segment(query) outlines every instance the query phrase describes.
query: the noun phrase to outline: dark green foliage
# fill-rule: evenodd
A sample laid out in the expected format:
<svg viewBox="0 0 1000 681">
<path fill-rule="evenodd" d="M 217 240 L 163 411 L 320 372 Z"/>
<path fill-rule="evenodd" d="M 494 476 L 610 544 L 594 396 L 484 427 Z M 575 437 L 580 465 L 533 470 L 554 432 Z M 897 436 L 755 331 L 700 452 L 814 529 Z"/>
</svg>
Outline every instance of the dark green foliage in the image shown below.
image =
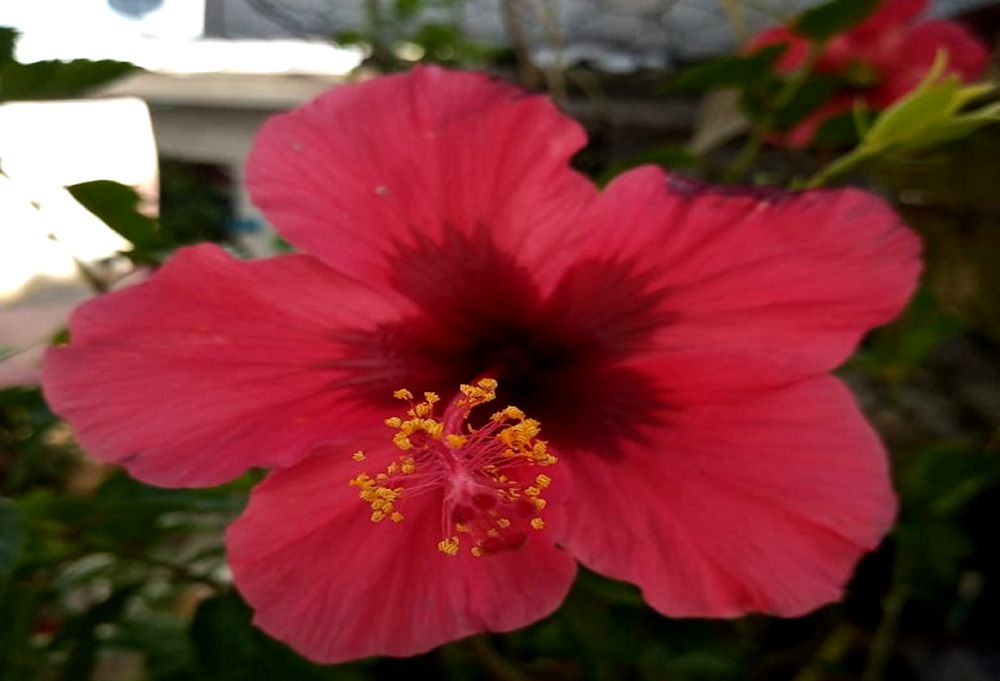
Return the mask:
<svg viewBox="0 0 1000 681">
<path fill-rule="evenodd" d="M 96 180 L 70 186 L 66 188 L 77 201 L 121 236 L 132 243 L 133 247 L 127 254 L 134 262 L 153 264 L 159 263 L 169 243 L 160 232 L 157 221 L 139 211 L 141 197 L 132 187 L 110 180 Z"/>
<path fill-rule="evenodd" d="M 0 69 L 0 101 L 52 99 L 61 99 L 76 96 L 84 92 L 107 84 L 137 70 L 135 66 L 129 63 L 110 60 L 74 60 L 66 62 L 53 60 L 24 64 L 9 62 Z"/>
<path fill-rule="evenodd" d="M 737 55 L 708 60 L 686 69 L 671 81 L 665 89 L 664 94 L 680 94 L 693 93 L 723 87 L 743 87 L 758 83 L 772 75 L 774 66 L 785 50 L 784 45 L 772 45 L 745 56 Z"/>
<path fill-rule="evenodd" d="M 18 36 L 17 31 L 7 27 L 0 27 L 0 101 L 54 99 L 74 97 L 92 89 L 108 84 L 139 69 L 131 63 L 111 60 L 92 61 L 83 59 L 67 61 L 44 61 L 26 64 L 15 61 L 14 50 Z"/>
<path fill-rule="evenodd" d="M 190 244 L 208 241 L 215 242 L 227 241 L 230 235 L 227 230 L 231 221 L 233 210 L 231 203 L 233 194 L 232 180 L 224 169 L 214 165 L 191 163 L 171 159 L 161 158 L 159 166 L 160 188 L 160 231 L 173 245 Z"/>
<path fill-rule="evenodd" d="M 838 34 L 848 30 L 868 17 L 883 0 L 833 0 L 826 3 L 807 10 L 800 15 L 793 25 L 795 32 L 817 42 L 824 42 Z"/>
<path fill-rule="evenodd" d="M 11 574 L 20 557 L 22 546 L 23 536 L 21 515 L 19 510 L 11 499 L 0 497 L 0 584 Z"/>
<path fill-rule="evenodd" d="M 388 71 L 404 69 L 413 64 L 414 57 L 407 53 L 407 48 L 416 47 L 420 62 L 456 66 L 480 65 L 492 61 L 497 55 L 499 50 L 467 39 L 463 28 L 464 20 L 463 0 L 374 0 L 364 3 L 367 15 L 364 27 L 360 30 L 344 30 L 333 36 L 340 45 L 361 45 L 367 47 L 370 53 L 368 63 Z"/>
<path fill-rule="evenodd" d="M 9 27 L 4 27 L 0 26 L 0 69 L 14 61 L 14 51 L 18 35 L 17 31 Z"/>
<path fill-rule="evenodd" d="M 742 101 L 745 110 L 752 120 L 766 120 L 773 131 L 786 132 L 790 130 L 828 100 L 838 86 L 836 80 L 824 75 L 812 74 L 802 80 L 794 90 L 786 89 L 784 81 L 774 78 L 761 81 L 754 86 L 744 89 Z"/>
<path fill-rule="evenodd" d="M 657 165 L 667 170 L 680 171 L 691 168 L 695 165 L 696 159 L 692 154 L 683 147 L 673 145 L 669 146 L 654 147 L 620 162 L 611 164 L 595 179 L 599 185 L 605 185 L 623 172 L 638 166 L 650 164 Z"/>
</svg>

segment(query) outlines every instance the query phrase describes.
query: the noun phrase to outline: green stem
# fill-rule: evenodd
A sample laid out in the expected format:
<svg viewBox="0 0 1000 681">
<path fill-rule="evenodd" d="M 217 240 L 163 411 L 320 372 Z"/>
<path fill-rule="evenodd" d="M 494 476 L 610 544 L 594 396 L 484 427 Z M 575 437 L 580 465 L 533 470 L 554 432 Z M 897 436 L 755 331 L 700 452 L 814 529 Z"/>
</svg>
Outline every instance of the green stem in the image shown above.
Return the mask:
<svg viewBox="0 0 1000 681">
<path fill-rule="evenodd" d="M 723 183 L 731 183 L 739 181 L 746 175 L 762 149 L 766 139 L 774 130 L 774 113 L 788 104 L 797 93 L 804 83 L 820 54 L 822 45 L 814 42 L 804 61 L 785 82 L 775 98 L 768 112 L 760 122 L 754 126 L 744 145 L 723 177 Z"/>
<path fill-rule="evenodd" d="M 904 608 L 909 599 L 910 591 L 909 587 L 904 584 L 900 584 L 897 579 L 895 585 L 883 600 L 883 614 L 875 633 L 865 667 L 859 681 L 883 681 L 885 677 L 885 671 L 896 641 Z"/>
<path fill-rule="evenodd" d="M 761 125 L 755 126 L 737 156 L 729 166 L 722 179 L 723 184 L 735 183 L 744 177 L 762 150 L 765 139 L 770 133 L 771 126 L 770 121 L 765 120 Z"/>
<path fill-rule="evenodd" d="M 850 152 L 836 159 L 822 168 L 803 184 L 801 188 L 812 189 L 829 185 L 831 181 L 848 173 L 867 160 L 874 154 L 864 147 L 858 147 Z"/>
<path fill-rule="evenodd" d="M 792 681 L 821 681 L 827 677 L 826 669 L 845 657 L 857 641 L 858 635 L 856 629 L 849 624 L 841 623 L 822 643 L 813 660 L 794 677 Z"/>
</svg>

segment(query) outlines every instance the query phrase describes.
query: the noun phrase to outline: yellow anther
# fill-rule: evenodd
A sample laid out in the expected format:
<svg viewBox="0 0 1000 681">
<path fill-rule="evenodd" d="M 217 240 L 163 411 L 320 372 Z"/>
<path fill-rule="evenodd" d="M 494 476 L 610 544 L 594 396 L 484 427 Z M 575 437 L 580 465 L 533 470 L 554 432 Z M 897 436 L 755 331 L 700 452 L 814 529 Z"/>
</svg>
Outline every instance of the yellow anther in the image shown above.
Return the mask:
<svg viewBox="0 0 1000 681">
<path fill-rule="evenodd" d="M 380 510 L 376 510 L 372 512 L 370 517 L 371 521 L 377 523 L 382 521 L 385 517 L 385 513 Z"/>
<path fill-rule="evenodd" d="M 525 419 L 525 415 L 523 411 L 514 406 L 507 406 L 502 410 L 495 413 L 491 416 L 491 420 L 498 422 L 510 419 L 513 420 L 521 421 Z"/>
<path fill-rule="evenodd" d="M 538 497 L 541 493 L 541 491 L 538 487 L 530 486 L 524 489 L 525 496 L 533 497 Z"/>
<path fill-rule="evenodd" d="M 422 429 L 433 437 L 440 439 L 443 433 L 444 428 L 444 424 L 439 421 L 431 419 L 427 419 L 422 422 Z"/>
<path fill-rule="evenodd" d="M 439 394 L 432 392 L 424 392 L 424 398 L 427 403 L 432 405 L 440 400 Z"/>
<path fill-rule="evenodd" d="M 396 416 L 385 419 L 384 423 L 391 428 L 395 428 L 396 429 L 400 428 L 403 422 L 401 418 L 397 416 Z"/>
<path fill-rule="evenodd" d="M 409 390 L 405 389 L 400 389 L 393 392 L 393 397 L 397 399 L 404 400 L 409 400 L 413 399 L 413 394 Z"/>
<path fill-rule="evenodd" d="M 543 529 L 545 525 L 543 519 L 538 517 L 532 519 L 530 523 L 533 529 L 538 530 Z"/>
<path fill-rule="evenodd" d="M 504 529 L 509 528 L 512 522 L 507 518 L 498 518 L 496 522 L 498 526 Z"/>
<path fill-rule="evenodd" d="M 397 511 L 395 511 L 389 516 L 392 521 L 397 523 L 402 521 L 404 518 L 403 514 Z"/>
<path fill-rule="evenodd" d="M 446 444 L 453 449 L 458 449 L 465 445 L 468 439 L 466 436 L 455 434 L 447 434 L 444 439 Z"/>
<path fill-rule="evenodd" d="M 414 457 L 406 457 L 402 462 L 401 470 L 403 474 L 410 474 L 414 473 L 416 468 L 415 461 Z"/>
<path fill-rule="evenodd" d="M 447 555 L 453 556 L 458 554 L 459 547 L 459 539 L 456 535 L 449 538 L 441 540 L 437 545 L 438 550 Z"/>
<path fill-rule="evenodd" d="M 365 456 L 364 452 L 359 450 L 352 454 L 352 459 L 355 461 L 360 462 L 365 460 Z"/>
<path fill-rule="evenodd" d="M 550 477 L 543 474 L 539 474 L 535 480 L 537 484 L 541 489 L 545 489 L 550 485 L 552 481 Z"/>
<path fill-rule="evenodd" d="M 483 555 L 483 551 L 480 547 L 476 546 L 475 546 L 470 549 L 470 553 L 474 556 L 476 557 L 480 557 Z"/>
<path fill-rule="evenodd" d="M 547 501 L 543 498 L 539 497 L 536 497 L 530 500 L 534 505 L 538 511 L 542 511 L 547 505 Z"/>
<path fill-rule="evenodd" d="M 489 378 L 485 378 L 478 381 L 475 386 L 466 384 L 460 385 L 460 391 L 468 397 L 467 404 L 470 408 L 490 401 L 496 398 L 495 390 L 497 386 L 497 380 Z"/>
</svg>

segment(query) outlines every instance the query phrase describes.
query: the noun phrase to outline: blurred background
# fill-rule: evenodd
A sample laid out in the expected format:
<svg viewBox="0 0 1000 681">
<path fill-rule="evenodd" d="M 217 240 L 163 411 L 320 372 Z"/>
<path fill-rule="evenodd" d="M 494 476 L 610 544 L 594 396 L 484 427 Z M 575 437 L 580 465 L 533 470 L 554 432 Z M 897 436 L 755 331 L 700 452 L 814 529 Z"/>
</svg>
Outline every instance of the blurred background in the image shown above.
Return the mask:
<svg viewBox="0 0 1000 681">
<path fill-rule="evenodd" d="M 210 491 L 149 488 L 85 456 L 66 427 L 47 408 L 37 387 L 41 351 L 64 336 L 67 314 L 80 301 L 141 279 L 180 245 L 213 240 L 248 258 L 288 249 L 249 202 L 242 166 L 261 122 L 347 80 L 428 63 L 486 70 L 548 94 L 587 128 L 592 143 L 575 159 L 578 167 L 601 183 L 631 165 L 650 161 L 714 182 L 737 153 L 747 123 L 722 93 L 680 93 L 669 86 L 686 68 L 739 50 L 751 35 L 819 2 L 796 0 L 4 0 L 0 8 L 0 112 L 0 681 L 34 679 L 111 681 L 449 678 L 470 680 L 829 680 L 980 681 L 1000 679 L 1000 566 L 995 525 L 1000 515 L 1000 132 L 996 124 L 921 157 L 873 164 L 847 179 L 886 195 L 926 241 L 928 268 L 919 294 L 901 320 L 872 334 L 841 372 L 891 450 L 902 510 L 895 532 L 859 568 L 845 601 L 794 621 L 755 616 L 733 621 L 673 621 L 649 611 L 634 588 L 584 572 L 565 606 L 550 619 L 511 635 L 475 637 L 409 660 L 370 660 L 333 667 L 313 665 L 251 626 L 249 610 L 232 588 L 221 541 L 222 529 L 240 511 L 256 475 Z M 960 21 L 994 50 L 1000 23 L 1000 3 L 990 0 L 935 0 L 928 14 Z M 829 159 L 829 150 L 764 149 L 754 181 L 771 183 Z"/>
</svg>

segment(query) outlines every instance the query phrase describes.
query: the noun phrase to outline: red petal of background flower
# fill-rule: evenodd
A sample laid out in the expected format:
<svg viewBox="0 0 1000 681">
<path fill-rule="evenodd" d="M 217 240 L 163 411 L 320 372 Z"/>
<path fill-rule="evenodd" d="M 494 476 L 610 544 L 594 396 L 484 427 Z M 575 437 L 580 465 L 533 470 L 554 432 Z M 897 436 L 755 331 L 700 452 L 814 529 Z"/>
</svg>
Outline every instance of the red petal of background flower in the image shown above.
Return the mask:
<svg viewBox="0 0 1000 681">
<path fill-rule="evenodd" d="M 446 231 L 467 235 L 486 229 L 499 248 L 524 255 L 524 265 L 538 264 L 539 257 L 570 238 L 574 217 L 597 191 L 589 180 L 567 169 L 568 159 L 586 142 L 582 129 L 547 100 L 483 75 L 423 67 L 410 73 L 335 88 L 299 110 L 271 119 L 261 131 L 248 164 L 248 184 L 255 201 L 284 236 L 337 269 L 376 285 L 389 277 L 387 261 L 400 246 L 414 247 L 416 237 L 441 242 Z"/>
<path fill-rule="evenodd" d="M 771 357 L 793 370 L 792 378 L 824 371 L 841 363 L 853 350 L 864 332 L 895 317 L 913 292 L 920 267 L 920 242 L 880 198 L 854 189 L 809 192 L 797 194 L 739 188 L 709 188 L 649 167 L 624 174 L 608 186 L 595 210 L 589 215 L 591 231 L 574 256 L 578 258 L 634 260 L 636 269 L 649 274 L 648 288 L 661 290 L 659 307 L 669 321 L 645 347 L 661 351 L 708 349 Z"/>
<path fill-rule="evenodd" d="M 446 556 L 435 548 L 442 534 L 441 494 L 429 492 L 403 507 L 407 516 L 401 523 L 369 521 L 370 509 L 347 482 L 360 471 L 376 471 L 399 451 L 371 454 L 363 464 L 353 463 L 347 453 L 322 452 L 291 468 L 273 473 L 252 491 L 249 507 L 227 532 L 229 558 L 239 590 L 256 610 L 254 623 L 315 661 L 330 663 L 375 655 L 407 656 L 421 653 L 448 641 L 484 631 L 510 631 L 542 618 L 558 608 L 574 578 L 576 567 L 569 555 L 547 543 L 544 534 L 533 535 L 521 549 L 475 559 L 463 550 L 456 556 Z"/>
<path fill-rule="evenodd" d="M 238 261 L 212 245 L 182 250 L 146 283 L 103 296 L 80 307 L 71 320 L 72 345 L 48 351 L 42 383 L 50 406 L 71 422 L 83 448 L 97 457 L 124 465 L 136 478 L 164 486 L 217 484 L 233 478 L 252 466 L 286 466 L 302 458 L 313 447 L 354 432 L 358 416 L 369 416 L 375 424 L 383 417 L 336 388 L 346 380 L 357 381 L 358 367 L 341 367 L 344 352 L 334 334 L 350 327 L 368 328 L 379 319 L 394 319 L 398 313 L 383 295 L 377 297 L 307 256 L 296 255 L 257 261 Z M 385 365 L 363 367 L 365 378 L 384 379 Z"/>
<path fill-rule="evenodd" d="M 834 96 L 809 114 L 785 134 L 775 136 L 783 146 L 790 148 L 803 148 L 810 144 L 820 127 L 829 119 L 835 116 L 851 112 L 857 101 L 874 108 L 882 108 L 889 104 L 878 100 L 879 89 L 869 92 Z"/>
<path fill-rule="evenodd" d="M 864 21 L 849 32 L 875 35 L 886 32 L 896 27 L 900 26 L 921 15 L 927 10 L 928 0 L 883 0 L 874 11 Z"/>
<path fill-rule="evenodd" d="M 880 541 L 893 520 L 895 505 L 885 457 L 879 442 L 858 411 L 849 392 L 837 380 L 821 376 L 779 391 L 750 393 L 743 400 L 676 410 L 658 430 L 647 430 L 648 442 L 630 444 L 621 459 L 609 459 L 578 452 L 562 453 L 560 464 L 569 475 L 572 498 L 566 505 L 565 525 L 550 521 L 554 536 L 582 563 L 606 575 L 639 584 L 649 605 L 670 616 L 729 617 L 756 610 L 794 617 L 838 598 L 857 560 Z"/>
<path fill-rule="evenodd" d="M 787 26 L 781 25 L 763 31 L 752 38 L 748 43 L 744 51 L 748 54 L 752 54 L 766 47 L 774 45 L 788 45 L 776 63 L 777 70 L 783 72 L 791 72 L 804 63 L 808 55 L 810 47 L 810 41 L 794 33 Z"/>
<path fill-rule="evenodd" d="M 949 21 L 928 21 L 914 27 L 895 51 L 894 73 L 889 72 L 890 79 L 901 81 L 895 86 L 897 99 L 906 94 L 922 80 L 933 64 L 940 49 L 947 52 L 947 72 L 959 75 L 963 81 L 970 81 L 979 77 L 985 68 L 989 57 L 989 50 L 980 40 L 959 24 Z M 901 89 L 908 84 L 908 89 Z"/>
</svg>

